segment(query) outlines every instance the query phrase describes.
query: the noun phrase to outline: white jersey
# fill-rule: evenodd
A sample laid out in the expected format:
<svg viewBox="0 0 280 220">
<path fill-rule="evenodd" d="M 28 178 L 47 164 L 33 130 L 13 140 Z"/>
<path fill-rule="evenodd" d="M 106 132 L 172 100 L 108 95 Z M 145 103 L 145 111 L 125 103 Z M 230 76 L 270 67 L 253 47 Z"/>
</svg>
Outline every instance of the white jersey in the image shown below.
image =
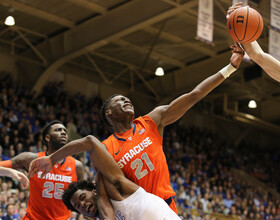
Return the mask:
<svg viewBox="0 0 280 220">
<path fill-rule="evenodd" d="M 130 196 L 122 201 L 111 200 L 114 209 L 116 220 L 151 220 L 149 219 L 158 220 L 182 220 L 167 204 L 164 200 L 159 197 L 145 191 L 143 188 L 139 187 L 139 189 Z"/>
</svg>

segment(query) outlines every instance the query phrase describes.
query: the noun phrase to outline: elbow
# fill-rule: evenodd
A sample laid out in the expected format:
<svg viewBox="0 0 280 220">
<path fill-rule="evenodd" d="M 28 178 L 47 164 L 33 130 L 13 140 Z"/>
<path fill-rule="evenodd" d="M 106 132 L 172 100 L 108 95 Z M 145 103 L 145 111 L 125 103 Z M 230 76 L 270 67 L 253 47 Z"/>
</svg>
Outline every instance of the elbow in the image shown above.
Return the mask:
<svg viewBox="0 0 280 220">
<path fill-rule="evenodd" d="M 206 95 L 203 91 L 199 89 L 197 89 L 193 90 L 190 94 L 190 102 L 194 104 L 195 104 L 199 101 Z"/>
<path fill-rule="evenodd" d="M 94 141 L 95 137 L 91 135 L 87 135 L 85 138 L 85 140 L 90 142 Z"/>
<path fill-rule="evenodd" d="M 88 150 L 92 150 L 93 149 L 95 144 L 96 144 L 96 138 L 94 136 L 90 135 L 89 135 L 84 138 L 84 143 L 87 147 L 88 145 Z"/>
</svg>

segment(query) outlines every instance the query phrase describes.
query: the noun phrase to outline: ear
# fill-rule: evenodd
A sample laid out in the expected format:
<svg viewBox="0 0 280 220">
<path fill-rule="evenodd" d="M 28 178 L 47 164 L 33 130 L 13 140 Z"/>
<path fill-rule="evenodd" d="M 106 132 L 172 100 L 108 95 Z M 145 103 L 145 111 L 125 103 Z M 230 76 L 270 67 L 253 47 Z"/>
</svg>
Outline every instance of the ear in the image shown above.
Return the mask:
<svg viewBox="0 0 280 220">
<path fill-rule="evenodd" d="M 111 109 L 107 109 L 106 113 L 105 114 L 106 117 L 112 114 L 112 110 Z"/>
<path fill-rule="evenodd" d="M 50 135 L 48 134 L 46 134 L 45 139 L 46 142 L 49 142 L 50 140 Z"/>
<path fill-rule="evenodd" d="M 112 125 L 111 117 L 110 117 L 112 114 L 112 110 L 110 109 L 108 109 L 105 114 L 105 116 L 106 118 L 110 125 L 111 124 Z"/>
</svg>

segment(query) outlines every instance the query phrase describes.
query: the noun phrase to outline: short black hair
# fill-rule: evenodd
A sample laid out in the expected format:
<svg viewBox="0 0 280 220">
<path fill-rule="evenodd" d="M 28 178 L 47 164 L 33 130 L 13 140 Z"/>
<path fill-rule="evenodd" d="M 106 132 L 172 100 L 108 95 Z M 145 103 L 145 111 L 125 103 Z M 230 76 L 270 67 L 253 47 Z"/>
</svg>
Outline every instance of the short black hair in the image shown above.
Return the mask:
<svg viewBox="0 0 280 220">
<path fill-rule="evenodd" d="M 9 206 L 15 206 L 15 204 L 13 203 L 8 203 L 6 207 L 6 211 L 7 210 Z"/>
<path fill-rule="evenodd" d="M 116 97 L 117 96 L 122 95 L 120 94 L 115 94 L 111 95 L 108 99 L 104 101 L 100 111 L 101 115 L 102 118 L 105 123 L 106 124 L 110 126 L 112 126 L 109 122 L 106 117 L 106 114 L 107 108 L 112 98 Z"/>
<path fill-rule="evenodd" d="M 70 201 L 74 193 L 80 189 L 85 189 L 91 191 L 94 189 L 96 189 L 96 185 L 92 182 L 87 180 L 78 180 L 80 181 L 70 183 L 68 186 L 67 190 L 66 188 L 62 196 L 62 200 L 65 205 L 66 206 L 68 210 L 74 211 L 79 213 L 72 205 Z"/>
<path fill-rule="evenodd" d="M 64 125 L 63 122 L 62 122 L 58 120 L 54 120 L 50 122 L 45 125 L 42 131 L 43 140 L 45 141 L 45 138 L 48 133 L 49 135 L 49 131 L 52 125 L 56 124 L 60 124 Z"/>
</svg>

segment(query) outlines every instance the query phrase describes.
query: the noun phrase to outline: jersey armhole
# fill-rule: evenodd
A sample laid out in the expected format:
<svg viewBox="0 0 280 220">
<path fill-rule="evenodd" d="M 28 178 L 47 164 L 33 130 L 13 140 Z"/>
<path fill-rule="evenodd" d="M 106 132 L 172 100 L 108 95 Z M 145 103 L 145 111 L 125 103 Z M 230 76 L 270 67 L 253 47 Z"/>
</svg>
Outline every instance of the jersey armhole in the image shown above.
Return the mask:
<svg viewBox="0 0 280 220">
<path fill-rule="evenodd" d="M 111 155 L 113 156 L 113 151 L 111 146 L 110 150 L 105 143 L 105 141 L 102 142 L 102 143 L 105 147 L 106 149 L 110 154 Z M 111 137 L 112 136 L 108 137 L 108 139 L 105 139 L 108 140 L 109 139 L 110 140 L 109 138 Z M 113 146 L 113 142 L 111 145 Z"/>
<path fill-rule="evenodd" d="M 144 122 L 148 125 L 151 130 L 161 141 L 161 143 L 163 142 L 163 138 L 160 134 L 158 130 L 158 127 L 157 126 L 150 116 L 148 114 L 146 115 L 141 117 L 142 120 L 144 120 Z"/>
</svg>

